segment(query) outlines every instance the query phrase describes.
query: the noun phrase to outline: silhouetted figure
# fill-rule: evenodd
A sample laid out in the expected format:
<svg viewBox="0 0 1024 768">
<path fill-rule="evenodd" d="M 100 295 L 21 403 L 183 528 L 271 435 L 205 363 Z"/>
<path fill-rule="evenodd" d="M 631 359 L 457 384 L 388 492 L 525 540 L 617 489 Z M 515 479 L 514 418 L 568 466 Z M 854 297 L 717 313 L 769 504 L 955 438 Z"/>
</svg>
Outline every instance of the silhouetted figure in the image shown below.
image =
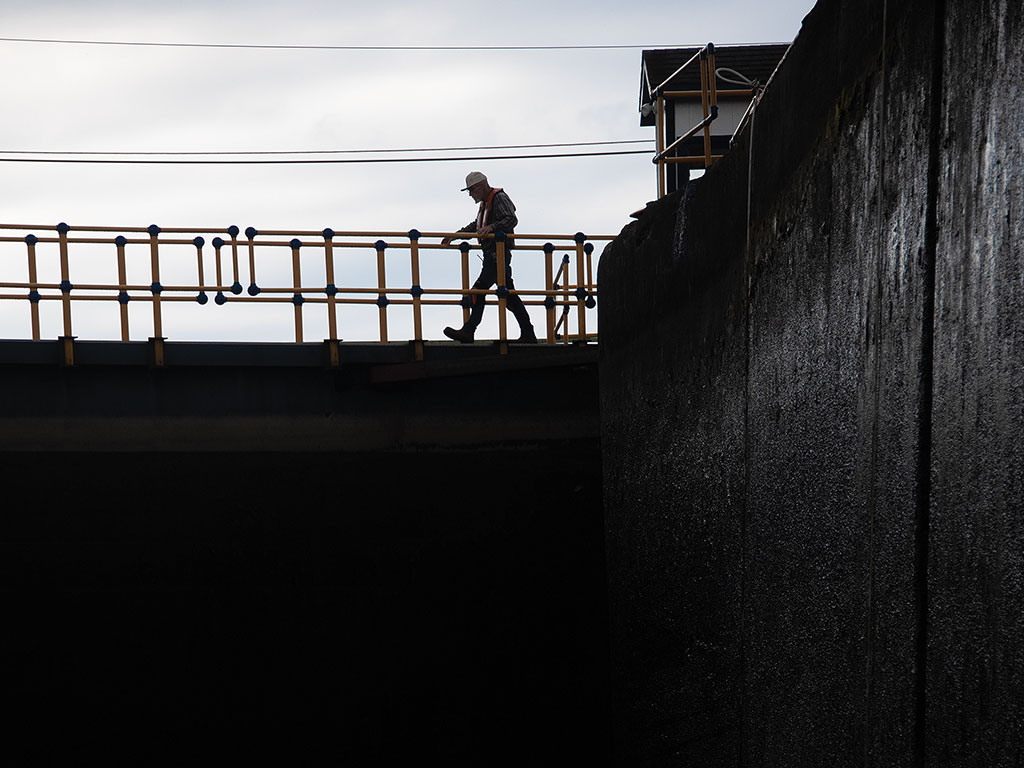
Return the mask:
<svg viewBox="0 0 1024 768">
<path fill-rule="evenodd" d="M 461 232 L 473 232 L 480 236 L 501 232 L 511 236 L 518 221 L 515 212 L 515 206 L 507 194 L 500 188 L 491 187 L 485 175 L 477 170 L 467 174 L 465 189 L 480 206 L 475 220 L 456 231 Z M 473 294 L 469 320 L 459 329 L 445 327 L 444 334 L 449 338 L 464 343 L 471 343 L 482 318 L 485 302 L 485 294 Z M 472 287 L 478 290 L 488 290 L 497 283 L 496 239 L 479 237 L 483 250 L 483 264 L 480 274 Z M 520 327 L 520 337 L 517 341 L 525 343 L 537 343 L 537 338 L 527 310 L 521 299 L 515 293 L 509 293 L 506 299 L 507 306 L 515 317 Z M 507 238 L 505 244 L 505 285 L 510 291 L 514 289 L 511 266 L 513 239 Z M 441 243 L 446 245 L 452 242 L 453 237 L 445 237 Z"/>
</svg>

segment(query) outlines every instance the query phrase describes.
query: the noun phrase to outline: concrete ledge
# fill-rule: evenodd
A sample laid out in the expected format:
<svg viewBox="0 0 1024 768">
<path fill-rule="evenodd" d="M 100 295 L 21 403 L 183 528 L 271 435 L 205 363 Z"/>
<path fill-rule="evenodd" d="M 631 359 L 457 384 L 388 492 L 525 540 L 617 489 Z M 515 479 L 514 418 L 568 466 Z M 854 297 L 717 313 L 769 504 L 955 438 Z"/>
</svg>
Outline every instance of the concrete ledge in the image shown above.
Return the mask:
<svg viewBox="0 0 1024 768">
<path fill-rule="evenodd" d="M 528 345 L 509 342 L 510 355 L 500 355 L 497 343 L 479 342 L 467 345 L 450 342 L 424 342 L 424 361 L 416 361 L 413 342 L 343 342 L 338 343 L 340 364 L 400 365 L 413 364 L 406 370 L 382 381 L 445 375 L 439 364 L 486 360 L 492 361 L 492 367 L 531 367 L 531 360 L 545 367 L 556 361 L 560 364 L 592 363 L 597 361 L 597 345 Z M 329 358 L 327 342 L 182 342 L 166 341 L 164 345 L 165 367 L 212 366 L 329 368 Z M 76 366 L 151 366 L 153 358 L 150 341 L 129 341 L 75 340 L 74 348 Z M 0 365 L 63 365 L 63 347 L 59 340 L 0 340 Z"/>
</svg>

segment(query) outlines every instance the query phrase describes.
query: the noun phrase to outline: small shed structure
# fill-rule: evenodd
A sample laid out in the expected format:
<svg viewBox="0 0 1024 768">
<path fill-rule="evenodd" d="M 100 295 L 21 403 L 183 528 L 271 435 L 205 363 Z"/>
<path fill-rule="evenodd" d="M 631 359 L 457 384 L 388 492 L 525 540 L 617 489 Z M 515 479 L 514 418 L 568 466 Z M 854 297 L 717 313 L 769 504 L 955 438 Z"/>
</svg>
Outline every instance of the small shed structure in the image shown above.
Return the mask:
<svg viewBox="0 0 1024 768">
<path fill-rule="evenodd" d="M 656 126 L 659 131 L 659 153 L 665 150 L 665 162 L 659 164 L 659 194 L 670 193 L 688 180 L 691 167 L 705 168 L 727 150 L 731 139 L 753 100 L 778 66 L 788 48 L 789 43 L 724 46 L 709 44 L 703 48 L 656 49 L 643 51 L 639 102 L 642 126 Z M 692 136 L 674 145 L 676 140 L 691 132 Z M 708 130 L 691 130 L 706 123 Z"/>
</svg>

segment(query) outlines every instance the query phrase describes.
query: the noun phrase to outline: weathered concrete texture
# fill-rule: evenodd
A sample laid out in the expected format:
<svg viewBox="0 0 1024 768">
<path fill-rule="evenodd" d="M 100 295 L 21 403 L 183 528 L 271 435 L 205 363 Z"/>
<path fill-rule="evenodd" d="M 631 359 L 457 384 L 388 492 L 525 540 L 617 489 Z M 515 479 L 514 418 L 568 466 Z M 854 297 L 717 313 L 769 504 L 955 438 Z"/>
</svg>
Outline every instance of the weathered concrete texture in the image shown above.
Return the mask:
<svg viewBox="0 0 1024 768">
<path fill-rule="evenodd" d="M 601 301 L 603 436 L 606 500 L 612 634 L 617 640 L 613 688 L 618 716 L 613 733 L 617 754 L 635 757 L 638 763 L 701 765 L 738 758 L 741 671 L 739 606 L 743 493 L 743 416 L 745 328 L 742 309 L 744 291 L 742 263 L 714 258 L 716 251 L 694 247 L 691 233 L 676 229 L 675 209 L 682 201 L 679 193 L 660 202 L 638 225 L 627 230 L 602 259 L 602 282 L 616 287 Z M 743 225 L 727 216 L 722 231 L 731 248 L 742 247 Z M 707 195 L 700 210 L 707 214 L 728 201 Z"/>
<path fill-rule="evenodd" d="M 929 587 L 928 757 L 934 764 L 984 766 L 1021 764 L 1024 747 L 1024 446 L 1024 216 L 1024 54 L 1024 6 L 1011 0 L 981 0 L 973 4 L 949 3 L 944 61 L 945 79 L 940 150 L 935 330 L 935 396 Z"/>
<path fill-rule="evenodd" d="M 929 0 L 820 2 L 807 19 L 737 147 L 687 191 L 653 205 L 607 249 L 601 261 L 602 434 L 612 629 L 615 754 L 619 765 L 767 765 L 916 765 L 929 755 L 942 764 L 1011 765 L 1021 749 L 1021 502 L 1023 460 L 1012 435 L 1022 426 L 1021 171 L 1021 11 L 993 3 L 950 10 Z"/>
</svg>

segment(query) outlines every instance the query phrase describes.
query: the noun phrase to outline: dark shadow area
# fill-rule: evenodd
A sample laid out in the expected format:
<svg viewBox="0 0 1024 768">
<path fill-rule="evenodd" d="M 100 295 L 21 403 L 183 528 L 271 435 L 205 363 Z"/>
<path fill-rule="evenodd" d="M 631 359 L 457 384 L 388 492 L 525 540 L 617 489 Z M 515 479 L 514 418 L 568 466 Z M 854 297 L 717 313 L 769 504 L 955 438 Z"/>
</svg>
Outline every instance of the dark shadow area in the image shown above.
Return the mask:
<svg viewBox="0 0 1024 768">
<path fill-rule="evenodd" d="M 605 764 L 608 750 L 606 607 L 599 444 L 591 443 L 452 452 L 373 454 L 273 453 L 95 453 L 3 454 L 6 504 L 0 525 L 0 587 L 5 605 L 6 697 L 21 724 L 51 723 L 101 735 L 127 731 L 161 733 L 179 741 L 199 732 L 240 733 L 251 744 L 273 732 L 302 731 L 296 754 L 315 747 L 343 760 L 460 764 Z"/>
</svg>

